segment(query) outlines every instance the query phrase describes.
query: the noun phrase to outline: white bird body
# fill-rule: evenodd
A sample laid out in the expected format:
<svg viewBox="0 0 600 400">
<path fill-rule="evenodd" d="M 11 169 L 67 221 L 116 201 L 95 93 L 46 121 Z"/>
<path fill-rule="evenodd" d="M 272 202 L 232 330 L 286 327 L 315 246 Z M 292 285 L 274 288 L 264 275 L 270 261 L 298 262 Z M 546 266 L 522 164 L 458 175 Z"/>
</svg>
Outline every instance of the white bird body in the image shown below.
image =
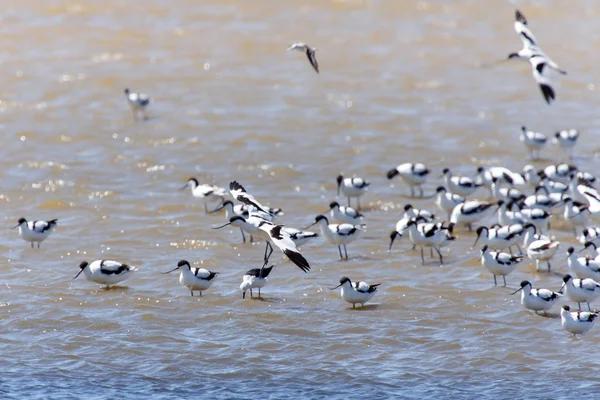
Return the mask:
<svg viewBox="0 0 600 400">
<path fill-rule="evenodd" d="M 564 329 L 568 332 L 574 335 L 587 333 L 594 325 L 595 321 L 599 314 L 594 312 L 583 312 L 579 311 L 575 312 L 570 312 L 570 308 L 565 305 L 561 310 L 561 324 Z"/>
<path fill-rule="evenodd" d="M 577 167 L 573 165 L 565 163 L 557 164 L 550 165 L 546 167 L 538 173 L 541 179 L 546 179 L 560 182 L 568 185 L 571 180 L 571 176 L 578 171 Z"/>
<path fill-rule="evenodd" d="M 331 202 L 330 207 L 329 215 L 332 222 L 337 223 L 346 223 L 355 225 L 359 224 L 363 216 L 363 215 L 353 208 L 352 207 L 340 206 L 338 202 Z"/>
<path fill-rule="evenodd" d="M 572 153 L 573 149 L 576 144 L 579 137 L 579 132 L 575 129 L 567 129 L 569 130 L 564 130 L 556 132 L 553 140 L 553 144 L 556 144 L 563 150 L 568 154 L 569 158 L 572 157 Z"/>
<path fill-rule="evenodd" d="M 258 211 L 268 214 L 270 214 L 269 208 L 264 206 L 255 199 L 253 195 L 249 194 L 243 186 L 236 181 L 231 181 L 229 187 L 230 193 L 234 198 L 247 206 L 251 206 Z"/>
<path fill-rule="evenodd" d="M 341 297 L 347 302 L 352 304 L 354 309 L 356 304 L 361 304 L 362 307 L 367 302 L 375 295 L 377 288 L 380 284 L 370 285 L 364 282 L 352 282 L 348 277 L 342 277 L 339 285 L 331 290 L 341 287 Z"/>
<path fill-rule="evenodd" d="M 470 200 L 456 206 L 451 214 L 450 221 L 451 226 L 462 224 L 466 225 L 470 228 L 472 223 L 479 221 L 489 214 L 492 210 L 493 203 L 487 203 L 476 200 Z"/>
<path fill-rule="evenodd" d="M 91 263 L 83 262 L 80 265 L 80 272 L 72 279 L 76 278 L 83 272 L 87 280 L 103 285 L 107 287 L 117 284 L 129 278 L 133 272 L 138 271 L 137 267 L 110 260 L 96 260 Z"/>
<path fill-rule="evenodd" d="M 495 166 L 486 168 L 480 166 L 477 170 L 477 177 L 476 182 L 490 189 L 494 178 L 496 178 L 498 182 L 505 182 L 509 184 L 513 187 L 522 187 L 526 186 L 526 182 L 524 178 L 521 174 L 514 172 L 509 169 L 504 167 Z"/>
<path fill-rule="evenodd" d="M 547 289 L 532 289 L 531 283 L 527 281 L 522 281 L 520 289 L 513 293 L 514 295 L 521 290 L 521 304 L 527 309 L 535 311 L 536 313 L 540 311 L 547 313 L 552 307 L 563 295 L 558 292 L 554 292 Z"/>
<path fill-rule="evenodd" d="M 455 207 L 465 202 L 465 198 L 459 195 L 450 192 L 444 187 L 441 186 L 437 188 L 436 194 L 435 205 L 443 212 L 447 213 L 449 219 L 451 214 Z"/>
<path fill-rule="evenodd" d="M 223 202 L 224 198 L 226 194 L 226 189 L 215 186 L 206 184 L 199 184 L 198 179 L 191 177 L 186 183 L 181 190 L 184 190 L 190 187 L 193 197 L 203 200 L 206 214 L 207 212 L 208 214 L 207 201 L 216 200 Z"/>
<path fill-rule="evenodd" d="M 359 177 L 345 178 L 341 175 L 337 177 L 337 185 L 338 195 L 341 193 L 348 198 L 348 206 L 350 206 L 350 199 L 354 197 L 357 199 L 358 205 L 357 209 L 360 209 L 359 197 L 365 194 L 370 184 L 369 182 Z"/>
<path fill-rule="evenodd" d="M 329 243 L 338 246 L 339 253 L 341 259 L 348 258 L 346 246 L 360 237 L 366 227 L 365 225 L 339 224 L 329 224 L 328 219 L 321 215 L 320 215 L 315 218 L 315 222 L 310 226 L 318 224 L 324 239 Z M 341 247 L 344 246 L 346 257 L 342 256 Z"/>
<path fill-rule="evenodd" d="M 252 289 L 258 289 L 259 293 L 258 295 L 260 298 L 260 291 L 266 284 L 268 280 L 269 275 L 274 266 L 266 267 L 248 270 L 244 275 L 239 289 L 242 291 L 242 297 L 245 298 L 246 291 L 250 291 L 251 298 L 253 296 Z"/>
<path fill-rule="evenodd" d="M 133 92 L 126 88 L 124 91 L 128 103 L 132 110 L 134 118 L 137 122 L 140 113 L 143 119 L 147 119 L 147 115 L 145 113 L 145 109 L 150 105 L 151 101 L 150 97 L 146 94 Z"/>
<path fill-rule="evenodd" d="M 34 246 L 34 242 L 36 242 L 39 249 L 40 243 L 46 239 L 53 231 L 57 224 L 57 219 L 46 221 L 28 221 L 24 218 L 20 218 L 17 225 L 13 228 L 18 228 L 19 236 L 25 241 L 30 243 L 32 249 Z"/>
<path fill-rule="evenodd" d="M 313 239 L 318 237 L 317 233 L 306 231 L 302 231 L 294 228 L 288 227 L 284 227 L 283 229 L 290 237 L 296 246 L 298 248 L 302 246 Z"/>
<path fill-rule="evenodd" d="M 600 226 L 587 226 L 589 227 L 583 229 L 582 234 L 583 235 L 579 236 L 579 241 L 581 244 L 585 244 L 587 242 L 593 242 L 598 245 L 600 245 Z"/>
<path fill-rule="evenodd" d="M 587 206 L 579 206 L 574 204 L 571 198 L 565 198 L 564 203 L 565 207 L 563 215 L 564 219 L 573 226 L 574 233 L 577 235 L 576 230 L 577 227 L 581 227 L 585 228 L 589 223 L 589 218 L 591 214 Z"/>
<path fill-rule="evenodd" d="M 319 73 L 319 67 L 318 62 L 316 58 L 316 54 L 317 49 L 311 47 L 304 43 L 298 42 L 300 43 L 294 43 L 288 47 L 287 51 L 294 51 L 292 50 L 300 51 L 305 53 L 310 63 L 317 73 Z"/>
<path fill-rule="evenodd" d="M 525 225 L 526 221 L 525 217 L 522 215 L 520 211 L 512 211 L 508 210 L 505 201 L 500 201 L 496 204 L 498 204 L 498 208 L 497 212 L 498 216 L 498 223 L 503 226 L 505 225 L 520 224 Z"/>
<path fill-rule="evenodd" d="M 535 132 L 530 130 L 527 130 L 525 126 L 522 126 L 522 132 L 520 135 L 519 139 L 527 148 L 529 152 L 532 159 L 539 159 L 541 149 L 546 145 L 547 141 L 547 137 L 543 134 L 539 132 Z"/>
<path fill-rule="evenodd" d="M 430 173 L 429 169 L 422 163 L 404 163 L 399 165 L 395 168 L 388 171 L 387 178 L 391 179 L 397 175 L 410 187 L 411 192 L 411 196 L 415 196 L 415 188 L 419 189 L 421 198 L 423 195 L 423 190 L 422 185 L 426 182 L 428 174 Z"/>
<path fill-rule="evenodd" d="M 164 273 L 167 274 L 180 269 L 179 282 L 183 286 L 190 290 L 192 297 L 194 291 L 198 291 L 200 296 L 202 296 L 202 292 L 210 288 L 218 272 L 212 272 L 204 268 L 192 267 L 187 260 L 181 260 L 175 269 Z"/>
<path fill-rule="evenodd" d="M 567 251 L 568 256 L 567 260 L 568 266 L 574 275 L 581 279 L 585 279 L 587 278 L 592 279 L 595 281 L 600 281 L 600 262 L 590 258 L 584 257 L 578 257 L 571 246 Z"/>
<path fill-rule="evenodd" d="M 546 232 L 548 229 L 551 217 L 551 215 L 545 210 L 541 208 L 527 208 L 521 210 L 521 214 L 524 218 L 527 223 L 533 224 L 538 232 Z"/>
<path fill-rule="evenodd" d="M 572 275 L 566 274 L 563 278 L 565 293 L 569 300 L 578 303 L 579 309 L 581 310 L 581 303 L 587 303 L 588 310 L 591 310 L 590 303 L 600 297 L 600 284 L 592 279 L 587 278 L 585 279 L 575 279 L 570 276 Z"/>
<path fill-rule="evenodd" d="M 521 261 L 524 256 L 513 256 L 509 253 L 489 251 L 489 246 L 484 246 L 481 251 L 481 260 L 482 266 L 486 268 L 489 272 L 493 274 L 495 286 L 497 285 L 496 276 L 502 276 L 504 281 L 504 286 L 506 286 L 506 276 L 513 272 Z"/>
<path fill-rule="evenodd" d="M 448 167 L 443 170 L 443 175 L 446 188 L 452 193 L 456 194 L 463 197 L 467 197 L 473 194 L 476 190 L 478 186 L 473 179 L 466 177 L 453 176 L 451 171 Z"/>
<path fill-rule="evenodd" d="M 477 238 L 475 244 L 479 241 L 485 245 L 489 246 L 492 249 L 506 249 L 513 246 L 517 246 L 522 239 L 525 233 L 524 228 L 522 224 L 511 224 L 513 225 L 508 225 L 489 228 L 482 226 L 477 229 Z"/>
</svg>

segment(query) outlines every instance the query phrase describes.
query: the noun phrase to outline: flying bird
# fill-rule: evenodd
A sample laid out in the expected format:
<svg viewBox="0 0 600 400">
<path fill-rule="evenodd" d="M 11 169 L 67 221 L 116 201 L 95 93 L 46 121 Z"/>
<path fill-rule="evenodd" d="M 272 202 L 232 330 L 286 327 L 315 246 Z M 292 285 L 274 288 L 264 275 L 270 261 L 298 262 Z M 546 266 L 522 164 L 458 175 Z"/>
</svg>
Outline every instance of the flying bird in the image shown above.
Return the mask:
<svg viewBox="0 0 600 400">
<path fill-rule="evenodd" d="M 304 43 L 295 43 L 288 47 L 287 51 L 298 50 L 296 51 L 301 51 L 305 52 L 310 63 L 318 74 L 319 72 L 319 68 L 315 53 L 317 50 L 316 48 L 312 48 Z"/>
</svg>

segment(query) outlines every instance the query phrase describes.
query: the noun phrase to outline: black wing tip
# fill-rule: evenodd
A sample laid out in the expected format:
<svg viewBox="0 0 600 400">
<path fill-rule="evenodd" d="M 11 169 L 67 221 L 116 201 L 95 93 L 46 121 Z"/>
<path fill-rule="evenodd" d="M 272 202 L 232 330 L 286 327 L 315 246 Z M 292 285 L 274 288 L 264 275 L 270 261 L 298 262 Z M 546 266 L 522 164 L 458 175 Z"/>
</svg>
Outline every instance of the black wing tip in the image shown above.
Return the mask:
<svg viewBox="0 0 600 400">
<path fill-rule="evenodd" d="M 544 98 L 549 105 L 554 99 L 555 101 L 555 93 L 552 87 L 548 85 L 544 84 L 540 84 L 540 88 L 544 97 Z"/>
<path fill-rule="evenodd" d="M 528 23 L 526 17 L 518 10 L 516 10 L 515 15 L 516 21 L 523 23 L 525 25 L 529 24 Z"/>
<path fill-rule="evenodd" d="M 307 260 L 298 252 L 293 251 L 288 249 L 287 248 L 284 252 L 284 253 L 290 260 L 304 272 L 306 273 L 310 270 L 310 266 Z"/>
<path fill-rule="evenodd" d="M 240 190 L 244 192 L 246 191 L 243 186 L 236 181 L 232 181 L 231 183 L 230 181 L 229 189 L 232 190 Z"/>
</svg>

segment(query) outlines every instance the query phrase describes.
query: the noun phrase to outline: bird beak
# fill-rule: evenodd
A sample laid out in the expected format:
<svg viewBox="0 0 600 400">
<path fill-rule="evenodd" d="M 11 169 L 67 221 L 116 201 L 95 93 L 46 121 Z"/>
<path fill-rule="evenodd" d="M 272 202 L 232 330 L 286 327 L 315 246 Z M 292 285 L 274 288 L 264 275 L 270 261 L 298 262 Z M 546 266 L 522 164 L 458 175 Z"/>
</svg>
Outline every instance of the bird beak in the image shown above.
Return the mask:
<svg viewBox="0 0 600 400">
<path fill-rule="evenodd" d="M 85 268 L 83 269 L 81 269 L 76 276 L 72 279 L 74 280 L 83 272 Z"/>
<path fill-rule="evenodd" d="M 560 291 L 559 289 L 559 293 L 561 293 L 562 295 L 563 291 L 564 287 L 565 289 L 566 283 L 562 283 L 564 284 L 562 285 Z"/>
<path fill-rule="evenodd" d="M 472 246 L 472 250 L 478 242 L 478 241 L 480 238 L 479 234 L 476 238 L 476 239 L 473 245 Z"/>
<path fill-rule="evenodd" d="M 213 210 L 208 212 L 210 214 L 216 213 L 217 212 L 221 210 L 226 207 L 224 205 L 220 205 L 222 206 L 219 206 Z"/>
<path fill-rule="evenodd" d="M 579 253 L 580 253 L 584 252 L 587 248 L 588 247 L 585 247 L 578 252 Z"/>
<path fill-rule="evenodd" d="M 213 229 L 220 229 L 225 227 L 231 225 L 231 223 L 227 223 L 221 226 L 211 228 Z"/>
<path fill-rule="evenodd" d="M 316 224 L 316 222 L 315 222 L 311 224 L 305 228 L 301 228 L 304 230 L 306 230 L 310 228 Z"/>
<path fill-rule="evenodd" d="M 330 288 L 330 290 L 334 290 L 342 286 L 342 284 L 339 284 L 339 285 L 333 288 Z"/>
<path fill-rule="evenodd" d="M 510 294 L 513 295 L 517 293 L 523 289 L 522 287 L 520 288 L 514 292 Z"/>
<path fill-rule="evenodd" d="M 180 268 L 179 266 L 169 271 L 161 273 L 162 274 L 168 274 Z"/>
<path fill-rule="evenodd" d="M 15 229 L 19 227 L 20 225 L 21 224 L 17 224 L 17 225 L 9 229 Z"/>
<path fill-rule="evenodd" d="M 180 190 L 184 190 L 188 188 L 188 185 L 187 182 L 184 186 L 179 189 Z"/>
</svg>

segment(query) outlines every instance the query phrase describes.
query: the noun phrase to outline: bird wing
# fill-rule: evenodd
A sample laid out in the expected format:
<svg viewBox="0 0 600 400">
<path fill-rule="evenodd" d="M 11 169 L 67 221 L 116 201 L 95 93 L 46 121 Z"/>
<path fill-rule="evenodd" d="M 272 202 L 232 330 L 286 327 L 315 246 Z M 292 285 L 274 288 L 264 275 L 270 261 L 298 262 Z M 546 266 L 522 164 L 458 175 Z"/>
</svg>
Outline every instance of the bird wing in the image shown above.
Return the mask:
<svg viewBox="0 0 600 400">
<path fill-rule="evenodd" d="M 211 280 L 219 273 L 217 272 L 212 272 L 204 268 L 197 268 L 193 267 L 192 266 L 191 271 L 196 277 L 210 281 Z"/>
<path fill-rule="evenodd" d="M 310 271 L 310 266 L 308 262 L 297 249 L 295 244 L 288 233 L 283 229 L 284 225 L 277 225 L 270 228 L 264 228 L 263 226 L 259 227 L 264 230 L 268 230 L 271 240 L 292 262 L 305 272 Z"/>
<path fill-rule="evenodd" d="M 533 289 L 532 292 L 537 290 L 537 296 L 542 299 L 546 301 L 550 301 L 560 296 L 562 296 L 561 295 L 555 292 L 553 292 L 547 289 Z"/>
<path fill-rule="evenodd" d="M 252 195 L 248 194 L 243 186 L 236 181 L 232 181 L 229 186 L 230 192 L 234 198 L 243 203 L 247 205 L 250 205 L 263 212 L 269 214 L 266 208 L 259 203 Z"/>
<path fill-rule="evenodd" d="M 319 73 L 319 68 L 315 53 L 315 50 L 307 46 L 306 53 L 307 56 L 309 61 L 317 73 Z"/>
<path fill-rule="evenodd" d="M 416 174 L 416 175 L 423 176 L 429 173 L 429 171 L 424 164 L 420 163 L 414 163 L 416 164 L 412 164 L 412 172 Z"/>
<path fill-rule="evenodd" d="M 555 98 L 555 93 L 546 74 L 547 61 L 545 57 L 541 56 L 534 56 L 529 59 L 532 69 L 533 76 L 539 86 L 543 96 L 547 103 L 550 104 Z"/>
<path fill-rule="evenodd" d="M 41 233 L 51 228 L 49 222 L 45 221 L 31 221 L 33 222 L 29 222 L 30 226 L 29 229 L 33 231 Z"/>
<path fill-rule="evenodd" d="M 101 273 L 108 275 L 114 274 L 117 275 L 129 270 L 134 269 L 134 267 L 130 267 L 129 265 L 114 261 L 106 260 L 102 260 L 100 264 L 100 269 Z"/>
<path fill-rule="evenodd" d="M 519 35 L 524 47 L 527 48 L 538 47 L 537 40 L 529 29 L 527 25 L 528 25 L 527 21 L 524 15 L 518 10 L 516 12 L 516 19 L 514 25 L 515 30 Z"/>
<path fill-rule="evenodd" d="M 338 234 L 342 236 L 347 236 L 352 235 L 357 229 L 355 225 L 345 223 L 343 224 L 333 225 L 334 229 L 333 228 L 334 233 Z"/>
</svg>

